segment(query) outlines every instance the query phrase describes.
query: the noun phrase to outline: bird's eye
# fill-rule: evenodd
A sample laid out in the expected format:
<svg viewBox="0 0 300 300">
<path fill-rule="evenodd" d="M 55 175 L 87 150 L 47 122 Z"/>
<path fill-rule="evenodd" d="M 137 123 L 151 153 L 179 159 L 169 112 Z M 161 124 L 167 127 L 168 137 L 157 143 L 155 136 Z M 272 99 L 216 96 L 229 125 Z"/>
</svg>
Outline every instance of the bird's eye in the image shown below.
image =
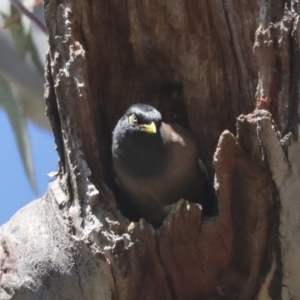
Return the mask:
<svg viewBox="0 0 300 300">
<path fill-rule="evenodd" d="M 129 123 L 131 126 L 135 126 L 139 123 L 138 122 L 137 118 L 135 114 L 133 114 L 129 116 L 128 121 L 129 119 Z"/>
</svg>

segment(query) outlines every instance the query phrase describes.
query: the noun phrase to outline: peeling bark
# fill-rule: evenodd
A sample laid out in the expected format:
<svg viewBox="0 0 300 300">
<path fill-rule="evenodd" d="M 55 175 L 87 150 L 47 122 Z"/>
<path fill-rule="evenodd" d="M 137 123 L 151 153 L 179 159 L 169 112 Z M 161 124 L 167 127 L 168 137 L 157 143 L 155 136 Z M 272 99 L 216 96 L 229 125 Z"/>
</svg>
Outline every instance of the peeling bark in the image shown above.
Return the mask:
<svg viewBox="0 0 300 300">
<path fill-rule="evenodd" d="M 46 66 L 46 97 L 47 111 L 53 129 L 60 158 L 59 174 L 51 183 L 44 197 L 26 206 L 0 229 L 0 299 L 129 299 L 211 299 L 300 299 L 298 262 L 299 184 L 298 100 L 299 94 L 299 37 L 297 3 L 280 1 L 165 1 L 47 1 L 45 3 L 45 14 L 49 35 L 49 49 Z M 148 103 L 158 108 L 167 122 L 174 121 L 188 128 L 195 137 L 202 157 L 214 175 L 214 185 L 218 201 L 219 214 L 213 217 L 201 220 L 201 206 L 181 200 L 172 207 L 161 228 L 155 229 L 143 220 L 133 223 L 118 208 L 123 196 L 115 190 L 111 168 L 111 132 L 117 121 L 129 105 L 137 102 Z"/>
</svg>

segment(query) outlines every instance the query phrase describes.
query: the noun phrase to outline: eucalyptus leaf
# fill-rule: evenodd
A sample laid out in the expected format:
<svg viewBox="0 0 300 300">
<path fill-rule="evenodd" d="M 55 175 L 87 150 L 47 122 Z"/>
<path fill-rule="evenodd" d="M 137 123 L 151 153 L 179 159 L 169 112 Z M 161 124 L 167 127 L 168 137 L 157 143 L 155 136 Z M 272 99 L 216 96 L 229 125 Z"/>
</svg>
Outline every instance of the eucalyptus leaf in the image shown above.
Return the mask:
<svg viewBox="0 0 300 300">
<path fill-rule="evenodd" d="M 25 36 L 30 34 L 31 24 L 32 23 L 31 21 L 26 15 L 22 14 L 20 16 L 20 21 L 22 25 L 23 31 Z M 34 9 L 34 5 L 36 1 L 34 0 L 23 0 L 22 3 L 27 9 L 29 11 L 32 13 Z"/>
<path fill-rule="evenodd" d="M 4 109 L 6 110 L 17 141 L 18 147 L 27 176 L 30 183 L 35 193 L 38 194 L 33 165 L 30 143 L 29 135 L 27 127 L 26 119 L 24 116 L 22 104 L 17 93 L 16 89 L 13 85 L 9 83 L 3 74 L 0 73 L 0 101 Z"/>
<path fill-rule="evenodd" d="M 10 15 L 12 14 L 8 14 L 2 11 L 0 11 L 0 16 L 3 20 L 4 22 L 5 23 L 0 25 L 4 26 L 2 28 L 2 30 L 6 28 L 10 29 L 9 28 L 9 27 L 14 26 L 15 26 L 15 22 L 12 16 Z"/>
<path fill-rule="evenodd" d="M 43 77 L 44 75 L 44 67 L 42 63 L 41 62 L 36 46 L 33 41 L 31 33 L 28 38 L 28 45 L 27 43 L 28 48 L 27 48 L 31 55 L 32 61 L 34 64 L 36 68 Z"/>
<path fill-rule="evenodd" d="M 22 57 L 24 58 L 27 51 L 26 48 L 27 37 L 24 33 L 24 32 L 20 18 L 14 18 L 14 16 L 19 15 L 20 15 L 19 11 L 12 5 L 11 6 L 11 18 L 15 19 L 14 20 L 14 26 L 9 26 L 8 28 L 15 43 L 17 49 Z"/>
<path fill-rule="evenodd" d="M 26 53 L 30 53 L 32 61 L 39 72 L 43 74 L 44 70 L 43 65 L 40 60 L 36 46 L 33 42 L 32 35 L 30 28 L 31 20 L 25 15 L 21 14 L 20 18 L 17 18 L 15 22 L 15 26 L 10 26 L 8 27 L 11 33 L 11 35 L 15 43 L 16 47 L 23 59 L 26 59 Z M 17 8 L 13 5 L 11 5 L 11 15 L 20 14 Z M 24 22 L 24 17 L 28 21 Z M 29 23 L 29 27 L 27 26 Z"/>
</svg>

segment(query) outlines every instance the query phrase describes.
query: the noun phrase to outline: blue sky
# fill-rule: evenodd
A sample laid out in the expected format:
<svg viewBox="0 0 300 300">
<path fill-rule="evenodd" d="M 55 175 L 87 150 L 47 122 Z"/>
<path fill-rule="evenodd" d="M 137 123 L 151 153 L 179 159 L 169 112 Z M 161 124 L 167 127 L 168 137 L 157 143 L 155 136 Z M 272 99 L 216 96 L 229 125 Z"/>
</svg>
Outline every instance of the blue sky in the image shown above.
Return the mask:
<svg viewBox="0 0 300 300">
<path fill-rule="evenodd" d="M 49 178 L 46 176 L 49 172 L 57 170 L 58 155 L 55 149 L 54 139 L 52 133 L 39 128 L 30 122 L 28 123 L 32 149 L 35 173 L 38 189 L 38 196 L 35 195 L 27 179 L 18 150 L 16 141 L 11 127 L 5 111 L 0 108 L 0 226 L 6 222 L 22 207 L 39 196 L 40 197 L 44 194 L 48 186 Z"/>
</svg>

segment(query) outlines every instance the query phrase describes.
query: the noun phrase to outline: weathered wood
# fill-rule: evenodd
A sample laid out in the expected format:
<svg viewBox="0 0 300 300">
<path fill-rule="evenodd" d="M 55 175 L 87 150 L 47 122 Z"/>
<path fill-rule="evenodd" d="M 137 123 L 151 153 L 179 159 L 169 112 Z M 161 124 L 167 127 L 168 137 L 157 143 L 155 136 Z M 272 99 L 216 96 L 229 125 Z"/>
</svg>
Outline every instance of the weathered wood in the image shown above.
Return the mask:
<svg viewBox="0 0 300 300">
<path fill-rule="evenodd" d="M 182 1 L 101 1 L 45 0 L 45 11 L 50 47 L 47 57 L 46 76 L 46 102 L 60 157 L 59 175 L 50 185 L 45 196 L 26 207 L 0 229 L 0 299 L 138 299 L 260 299 L 277 299 L 300 298 L 298 266 L 299 174 L 298 112 L 299 80 L 298 15 L 292 0 L 288 5 L 283 1 Z M 219 214 L 210 219 L 201 219 L 201 206 L 181 200 L 171 208 L 169 214 L 161 228 L 155 230 L 143 220 L 133 223 L 119 211 L 118 204 L 123 198 L 114 188 L 110 153 L 112 128 L 129 105 L 138 101 L 157 106 L 166 121 L 175 121 L 189 128 L 196 140 L 207 166 L 214 165 L 214 184 L 218 200 Z"/>
</svg>

